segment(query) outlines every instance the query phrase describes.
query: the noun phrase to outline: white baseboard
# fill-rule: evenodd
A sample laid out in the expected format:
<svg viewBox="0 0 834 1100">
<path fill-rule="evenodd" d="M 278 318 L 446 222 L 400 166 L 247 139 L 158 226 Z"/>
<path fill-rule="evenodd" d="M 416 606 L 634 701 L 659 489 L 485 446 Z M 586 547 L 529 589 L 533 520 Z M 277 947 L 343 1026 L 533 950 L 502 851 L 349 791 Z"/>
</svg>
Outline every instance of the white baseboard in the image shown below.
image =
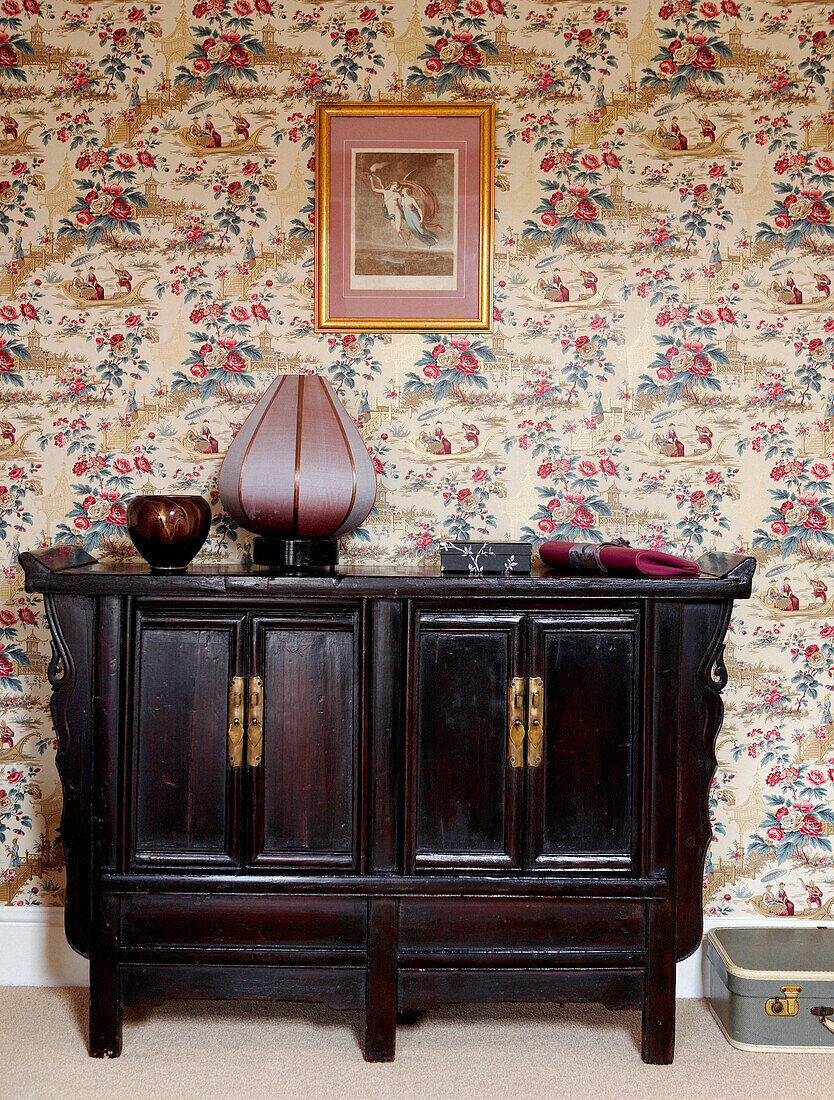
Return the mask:
<svg viewBox="0 0 834 1100">
<path fill-rule="evenodd" d="M 85 986 L 89 984 L 88 961 L 70 949 L 64 933 L 63 909 L 59 907 L 0 907 L 0 985 L 53 986 Z M 682 998 L 702 998 L 708 995 L 706 952 L 703 944 L 696 952 L 677 966 L 677 997 Z M 738 918 L 717 920 L 705 919 L 705 932 L 711 928 L 743 925 L 769 927 L 776 925 L 791 927 L 807 924 L 790 918 Z M 834 927 L 834 920 L 816 922 L 820 926 Z"/>
<path fill-rule="evenodd" d="M 0 910 L 0 985 L 51 986 L 85 986 L 89 984 L 89 963 L 69 946 L 64 931 L 64 911 L 62 907 L 31 906 L 2 906 Z"/>
</svg>

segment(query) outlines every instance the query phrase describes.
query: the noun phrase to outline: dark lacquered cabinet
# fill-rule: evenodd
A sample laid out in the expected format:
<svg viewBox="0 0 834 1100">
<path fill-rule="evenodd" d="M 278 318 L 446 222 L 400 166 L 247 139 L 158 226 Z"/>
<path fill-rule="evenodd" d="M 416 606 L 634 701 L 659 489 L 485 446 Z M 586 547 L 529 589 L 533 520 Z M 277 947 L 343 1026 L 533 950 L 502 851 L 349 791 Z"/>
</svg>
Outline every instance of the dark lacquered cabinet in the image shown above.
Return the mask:
<svg viewBox="0 0 834 1100">
<path fill-rule="evenodd" d="M 129 719 L 125 747 L 130 778 L 127 803 L 130 867 L 141 868 L 188 866 L 233 870 L 241 863 L 240 810 L 242 791 L 240 773 L 227 767 L 228 703 L 230 683 L 244 671 L 244 618 L 207 607 L 198 612 L 142 607 L 136 611 L 131 638 L 130 676 L 125 677 Z"/>
<path fill-rule="evenodd" d="M 263 739 L 262 758 L 257 766 L 247 766 L 250 795 L 249 865 L 256 869 L 357 871 L 360 830 L 362 685 L 360 617 L 358 609 L 312 610 L 278 613 L 253 612 L 251 616 L 251 666 L 261 680 Z"/>
<path fill-rule="evenodd" d="M 43 592 L 55 650 L 49 673 L 64 798 L 62 829 L 68 868 L 66 927 L 71 945 L 91 958 L 90 1054 L 119 1054 L 123 1004 L 155 1004 L 167 997 L 257 997 L 320 1002 L 366 1012 L 366 1058 L 392 1059 L 397 1017 L 459 1001 L 591 1001 L 643 1010 L 643 1058 L 670 1062 L 674 1043 L 674 967 L 700 943 L 702 861 L 709 834 L 706 802 L 725 675 L 720 657 L 733 599 L 749 596 L 754 561 L 727 555 L 705 556 L 700 577 L 657 580 L 534 573 L 531 577 L 444 578 L 430 572 L 345 569 L 333 575 L 280 576 L 231 568 L 196 568 L 186 575 L 155 577 L 139 566 L 91 566 L 51 573 L 37 555 L 22 554 L 28 589 Z"/>
<path fill-rule="evenodd" d="M 133 662 L 126 686 L 131 697 L 128 745 L 131 779 L 129 850 L 131 867 L 299 870 L 357 869 L 359 824 L 359 770 L 361 703 L 361 639 L 358 610 L 254 610 L 241 614 L 224 613 L 219 607 L 160 606 L 139 600 L 128 630 Z"/>
<path fill-rule="evenodd" d="M 517 612 L 420 609 L 415 611 L 414 639 L 409 651 L 412 687 L 408 728 L 406 814 L 409 848 L 406 864 L 408 872 L 510 870 L 521 868 L 520 824 L 523 790 L 523 769 L 510 766 L 508 755 L 509 704 L 508 686 L 513 678 L 524 675 L 524 615 Z"/>
<path fill-rule="evenodd" d="M 523 611 L 419 610 L 415 613 L 413 695 L 411 706 L 408 817 L 413 856 L 406 862 L 410 870 L 551 872 L 602 871 L 637 873 L 637 847 L 641 833 L 637 785 L 644 756 L 640 710 L 641 660 L 640 611 L 638 606 L 614 612 L 589 605 L 584 608 L 531 614 Z"/>
</svg>

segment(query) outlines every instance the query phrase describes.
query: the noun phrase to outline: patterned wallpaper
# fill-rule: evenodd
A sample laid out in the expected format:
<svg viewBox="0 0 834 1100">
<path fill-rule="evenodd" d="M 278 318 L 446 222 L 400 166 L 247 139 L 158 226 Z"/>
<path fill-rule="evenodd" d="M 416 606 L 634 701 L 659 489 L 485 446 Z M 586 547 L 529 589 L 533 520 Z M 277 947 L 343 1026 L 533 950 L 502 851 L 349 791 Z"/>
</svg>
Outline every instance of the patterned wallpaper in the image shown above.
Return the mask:
<svg viewBox="0 0 834 1100">
<path fill-rule="evenodd" d="M 249 547 L 216 501 L 218 463 L 237 427 L 276 373 L 322 372 L 336 385 L 373 455 L 381 486 L 376 511 L 345 545 L 355 558 L 424 559 L 446 537 L 613 538 L 692 555 L 714 547 L 754 554 L 760 562 L 753 599 L 738 608 L 726 652 L 730 679 L 711 800 L 715 835 L 705 871 L 705 906 L 713 915 L 831 916 L 834 903 L 834 726 L 832 720 L 834 465 L 834 303 L 830 289 L 834 235 L 834 16 L 830 3 L 681 0 L 623 3 L 446 0 L 388 3 L 225 0 L 141 2 L 0 0 L 0 349 L 0 903 L 60 904 L 64 890 L 60 802 L 44 668 L 49 649 L 41 601 L 23 592 L 19 550 L 74 539 L 98 556 L 119 559 L 134 553 L 124 530 L 125 501 L 140 491 L 196 491 L 211 497 L 215 516 L 205 560 L 245 559 Z M 320 97 L 411 102 L 489 97 L 498 107 L 495 335 L 316 335 L 312 328 L 314 105 Z M 450 453 L 434 454 L 438 428 Z"/>
</svg>

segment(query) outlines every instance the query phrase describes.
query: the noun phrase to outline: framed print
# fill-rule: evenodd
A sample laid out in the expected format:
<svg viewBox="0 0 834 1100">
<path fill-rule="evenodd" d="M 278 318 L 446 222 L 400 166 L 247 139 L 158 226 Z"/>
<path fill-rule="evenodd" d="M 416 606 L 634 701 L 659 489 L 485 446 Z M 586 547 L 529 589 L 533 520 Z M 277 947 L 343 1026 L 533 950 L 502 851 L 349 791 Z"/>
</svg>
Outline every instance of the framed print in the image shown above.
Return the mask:
<svg viewBox="0 0 834 1100">
<path fill-rule="evenodd" d="M 494 104 L 378 104 L 318 103 L 316 121 L 316 232 L 315 325 L 317 332 L 356 328 L 366 331 L 489 331 L 492 326 L 492 244 L 494 165 Z"/>
</svg>

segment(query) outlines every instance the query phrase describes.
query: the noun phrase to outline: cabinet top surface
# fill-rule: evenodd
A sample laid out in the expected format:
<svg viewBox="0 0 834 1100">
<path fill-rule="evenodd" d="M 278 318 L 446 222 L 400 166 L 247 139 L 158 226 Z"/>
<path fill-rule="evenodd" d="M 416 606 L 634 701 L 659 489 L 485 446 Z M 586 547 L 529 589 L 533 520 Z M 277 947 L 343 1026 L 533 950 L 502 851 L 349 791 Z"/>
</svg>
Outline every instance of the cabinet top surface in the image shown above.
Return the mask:
<svg viewBox="0 0 834 1100">
<path fill-rule="evenodd" d="M 474 598 L 543 597 L 613 597 L 689 599 L 746 598 L 750 595 L 755 559 L 731 554 L 706 554 L 698 559 L 701 575 L 659 578 L 571 573 L 535 566 L 530 574 L 479 576 L 442 575 L 438 566 L 390 563 L 341 565 L 332 572 L 319 570 L 295 574 L 271 572 L 259 566 L 225 565 L 193 565 L 183 574 L 155 574 L 139 559 L 124 563 L 100 563 L 53 572 L 40 562 L 36 554 L 25 553 L 20 556 L 28 590 L 79 595 L 196 596 L 235 594 L 242 596 L 381 597 L 443 598 L 465 596 Z"/>
</svg>

